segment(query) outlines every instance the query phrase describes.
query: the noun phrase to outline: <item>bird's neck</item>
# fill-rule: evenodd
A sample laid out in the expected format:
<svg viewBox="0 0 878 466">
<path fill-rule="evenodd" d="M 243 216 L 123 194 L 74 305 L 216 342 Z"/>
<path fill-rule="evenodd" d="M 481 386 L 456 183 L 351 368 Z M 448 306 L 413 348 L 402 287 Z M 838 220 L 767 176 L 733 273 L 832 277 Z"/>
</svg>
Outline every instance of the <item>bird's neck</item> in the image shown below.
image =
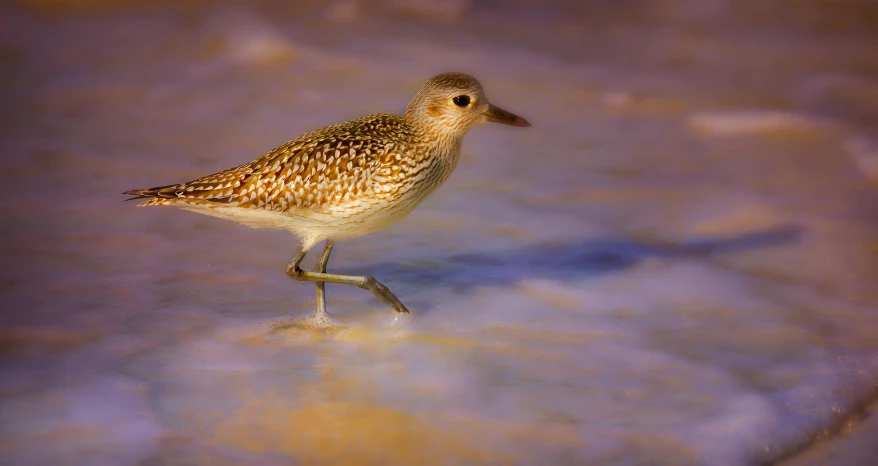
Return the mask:
<svg viewBox="0 0 878 466">
<path fill-rule="evenodd" d="M 454 131 L 450 127 L 439 124 L 428 126 L 422 126 L 416 130 L 420 133 L 422 143 L 426 145 L 429 150 L 428 151 L 436 156 L 448 159 L 456 165 L 464 135 L 458 131 Z"/>
<path fill-rule="evenodd" d="M 432 166 L 440 171 L 442 182 L 453 172 L 458 163 L 464 134 L 445 124 L 434 119 L 410 118 L 407 113 L 406 117 L 409 125 L 416 134 L 423 148 L 422 153 L 427 156 L 427 160 L 422 161 L 427 165 Z"/>
<path fill-rule="evenodd" d="M 422 140 L 436 146 L 455 147 L 459 147 L 465 134 L 458 128 L 450 124 L 443 119 L 407 111 L 405 117 L 408 124 L 414 131 L 420 135 Z"/>
</svg>

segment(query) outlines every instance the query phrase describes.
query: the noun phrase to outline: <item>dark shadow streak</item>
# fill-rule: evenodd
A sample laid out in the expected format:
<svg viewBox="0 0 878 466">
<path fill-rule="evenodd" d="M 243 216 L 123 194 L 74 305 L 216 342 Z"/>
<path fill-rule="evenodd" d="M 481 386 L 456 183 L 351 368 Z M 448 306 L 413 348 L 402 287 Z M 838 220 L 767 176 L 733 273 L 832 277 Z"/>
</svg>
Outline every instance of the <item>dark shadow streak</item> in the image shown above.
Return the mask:
<svg viewBox="0 0 878 466">
<path fill-rule="evenodd" d="M 633 239 L 601 238 L 569 243 L 540 243 L 513 250 L 484 253 L 465 253 L 446 257 L 417 259 L 399 263 L 386 262 L 362 266 L 357 268 L 334 269 L 333 273 L 350 274 L 371 274 L 397 293 L 403 301 L 407 301 L 404 295 L 411 293 L 411 288 L 428 287 L 432 289 L 445 288 L 458 292 L 480 287 L 508 287 L 525 279 L 572 280 L 625 270 L 648 258 L 693 258 L 732 254 L 792 243 L 802 236 L 802 227 L 789 225 L 723 238 L 708 238 L 678 243 L 641 242 Z M 426 312 L 425 303 L 413 303 L 413 308 Z"/>
</svg>

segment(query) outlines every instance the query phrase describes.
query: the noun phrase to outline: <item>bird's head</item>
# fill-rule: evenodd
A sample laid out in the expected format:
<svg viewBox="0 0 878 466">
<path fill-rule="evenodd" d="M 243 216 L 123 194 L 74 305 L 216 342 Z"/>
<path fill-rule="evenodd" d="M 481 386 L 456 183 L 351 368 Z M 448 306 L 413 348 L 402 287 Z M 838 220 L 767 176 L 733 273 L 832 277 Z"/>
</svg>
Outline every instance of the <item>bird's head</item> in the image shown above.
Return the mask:
<svg viewBox="0 0 878 466">
<path fill-rule="evenodd" d="M 486 122 L 496 122 L 512 126 L 525 127 L 532 126 L 527 120 L 491 104 L 486 97 L 482 86 L 475 78 L 463 73 L 450 72 L 437 75 L 425 83 L 410 102 L 405 113 L 406 118 L 414 125 L 423 127 L 429 131 L 454 135 L 462 138 L 473 127 Z"/>
</svg>

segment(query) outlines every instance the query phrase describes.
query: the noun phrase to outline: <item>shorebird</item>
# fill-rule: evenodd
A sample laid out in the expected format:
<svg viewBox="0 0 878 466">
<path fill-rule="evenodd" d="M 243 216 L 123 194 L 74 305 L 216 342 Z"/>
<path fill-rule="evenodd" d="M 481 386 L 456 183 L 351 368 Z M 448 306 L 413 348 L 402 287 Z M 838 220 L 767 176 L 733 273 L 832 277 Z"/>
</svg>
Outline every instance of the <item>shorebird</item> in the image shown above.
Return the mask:
<svg viewBox="0 0 878 466">
<path fill-rule="evenodd" d="M 524 127 L 532 126 L 528 121 L 489 103 L 481 84 L 474 78 L 464 73 L 442 73 L 428 80 L 413 97 L 403 115 L 375 114 L 311 131 L 275 148 L 253 161 L 185 183 L 125 191 L 135 199 L 148 199 L 138 206 L 170 206 L 234 221 L 256 228 L 273 228 L 291 231 L 302 245 L 286 269 L 287 275 L 299 281 L 315 282 L 317 290 L 317 320 L 327 320 L 324 283 L 328 282 L 354 285 L 367 290 L 399 313 L 410 312 L 389 289 L 371 276 L 349 276 L 326 273 L 327 264 L 335 242 L 381 230 L 401 220 L 448 178 L 457 166 L 463 137 L 475 126 L 488 122 Z M 300 269 L 300 262 L 311 249 L 324 240 L 325 245 L 314 272 Z"/>
</svg>

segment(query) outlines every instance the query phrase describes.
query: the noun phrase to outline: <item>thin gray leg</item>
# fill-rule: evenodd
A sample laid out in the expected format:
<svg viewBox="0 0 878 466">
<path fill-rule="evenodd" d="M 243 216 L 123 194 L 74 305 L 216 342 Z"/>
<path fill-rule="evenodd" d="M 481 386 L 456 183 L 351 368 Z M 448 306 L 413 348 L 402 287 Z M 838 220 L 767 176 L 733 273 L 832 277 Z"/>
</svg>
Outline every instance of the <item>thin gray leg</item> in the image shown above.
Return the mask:
<svg viewBox="0 0 878 466">
<path fill-rule="evenodd" d="M 319 281 L 315 283 L 316 287 L 317 301 L 318 305 L 317 316 L 327 316 L 326 308 L 325 287 L 325 282 Z M 325 273 L 328 262 L 334 243 L 331 241 L 326 241 L 322 254 L 316 265 L 315 271 L 319 273 Z"/>
<path fill-rule="evenodd" d="M 350 276 L 331 274 L 323 272 L 311 272 L 303 270 L 298 266 L 308 251 L 302 250 L 301 249 L 290 263 L 286 269 L 287 275 L 299 281 L 308 281 L 320 283 L 326 282 L 347 284 L 354 285 L 366 290 L 370 291 L 373 295 L 387 304 L 397 312 L 404 313 L 409 313 L 409 311 L 387 287 L 370 276 Z M 324 253 L 329 258 L 325 248 Z M 319 312 L 319 301 L 318 303 L 318 314 Z"/>
</svg>

